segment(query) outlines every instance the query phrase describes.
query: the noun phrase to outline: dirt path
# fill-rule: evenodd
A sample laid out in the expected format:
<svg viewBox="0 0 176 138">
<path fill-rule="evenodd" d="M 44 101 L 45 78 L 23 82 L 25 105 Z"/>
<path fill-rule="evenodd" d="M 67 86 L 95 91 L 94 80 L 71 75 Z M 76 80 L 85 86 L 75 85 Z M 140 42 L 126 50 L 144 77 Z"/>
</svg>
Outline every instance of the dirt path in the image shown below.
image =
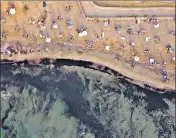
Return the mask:
<svg viewBox="0 0 176 138">
<path fill-rule="evenodd" d="M 95 4 L 91 1 L 82 1 L 80 2 L 83 8 L 86 15 L 86 16 L 95 17 L 118 17 L 116 16 L 128 17 L 133 16 L 144 17 L 145 15 L 152 16 L 154 15 L 158 17 L 174 17 L 175 15 L 175 9 L 173 8 L 124 8 L 118 7 L 120 8 L 114 7 L 101 7 Z"/>
<path fill-rule="evenodd" d="M 142 0 L 140 1 L 92 1 L 96 4 L 103 7 L 137 7 L 135 8 L 140 7 L 138 8 L 145 7 L 175 7 L 175 2 L 173 1 L 159 1 L 155 0 L 155 1 Z"/>
</svg>

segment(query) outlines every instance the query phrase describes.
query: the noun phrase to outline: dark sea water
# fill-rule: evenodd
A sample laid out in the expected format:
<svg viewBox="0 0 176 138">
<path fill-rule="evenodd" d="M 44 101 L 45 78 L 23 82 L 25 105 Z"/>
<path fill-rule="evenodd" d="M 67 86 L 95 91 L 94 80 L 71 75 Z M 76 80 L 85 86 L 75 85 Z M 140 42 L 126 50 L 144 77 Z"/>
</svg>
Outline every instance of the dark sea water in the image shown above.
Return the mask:
<svg viewBox="0 0 176 138">
<path fill-rule="evenodd" d="M 100 71 L 89 63 L 79 62 L 57 61 L 57 63 L 52 69 L 45 61 L 45 65 L 35 65 L 15 66 L 11 64 L 5 64 L 1 65 L 1 137 L 4 138 L 175 138 L 175 111 L 174 92 L 168 92 L 165 94 L 158 93 L 141 88 L 128 82 L 120 77 L 120 75 L 110 73 L 111 71 L 104 68 Z"/>
</svg>

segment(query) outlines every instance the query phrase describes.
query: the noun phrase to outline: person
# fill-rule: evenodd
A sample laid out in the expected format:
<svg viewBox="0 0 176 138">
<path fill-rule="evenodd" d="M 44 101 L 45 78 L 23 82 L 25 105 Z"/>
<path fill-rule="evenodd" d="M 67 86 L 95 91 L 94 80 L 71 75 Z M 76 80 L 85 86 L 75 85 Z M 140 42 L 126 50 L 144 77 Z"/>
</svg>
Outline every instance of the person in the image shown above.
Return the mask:
<svg viewBox="0 0 176 138">
<path fill-rule="evenodd" d="M 2 37 L 7 38 L 7 33 L 4 31 L 2 31 L 1 34 Z"/>
<path fill-rule="evenodd" d="M 63 16 L 58 16 L 58 20 L 63 20 Z"/>
<path fill-rule="evenodd" d="M 68 10 L 69 8 L 69 12 L 71 10 L 71 6 L 69 4 Z"/>
<path fill-rule="evenodd" d="M 24 31 L 23 33 L 23 37 L 28 37 L 29 33 L 28 35 L 27 31 Z"/>
<path fill-rule="evenodd" d="M 23 5 L 25 6 L 23 7 L 25 12 L 29 12 L 29 7 L 27 5 Z"/>
<path fill-rule="evenodd" d="M 61 32 L 59 36 L 60 36 L 61 39 L 63 37 L 63 33 Z"/>
<path fill-rule="evenodd" d="M 15 31 L 20 31 L 20 28 L 17 24 L 14 28 Z"/>
</svg>

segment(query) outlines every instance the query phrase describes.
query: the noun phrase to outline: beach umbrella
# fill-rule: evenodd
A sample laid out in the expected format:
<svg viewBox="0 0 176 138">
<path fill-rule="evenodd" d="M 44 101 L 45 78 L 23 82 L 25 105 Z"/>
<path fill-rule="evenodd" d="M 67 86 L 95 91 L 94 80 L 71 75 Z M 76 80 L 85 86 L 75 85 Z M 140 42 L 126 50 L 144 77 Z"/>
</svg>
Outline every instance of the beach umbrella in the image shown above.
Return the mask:
<svg viewBox="0 0 176 138">
<path fill-rule="evenodd" d="M 9 12 L 9 13 L 13 15 L 13 14 L 17 13 L 16 12 L 15 8 L 11 8 Z"/>
<path fill-rule="evenodd" d="M 120 37 L 122 38 L 120 39 L 125 40 L 125 37 L 123 36 Z"/>
<path fill-rule="evenodd" d="M 9 50 L 6 51 L 8 55 L 11 55 L 11 51 Z"/>
<path fill-rule="evenodd" d="M 84 31 L 82 32 L 83 36 L 85 36 L 89 33 L 86 31 Z"/>
<path fill-rule="evenodd" d="M 169 43 L 166 47 L 168 50 L 171 49 L 171 45 Z"/>
<path fill-rule="evenodd" d="M 48 36 L 46 36 L 45 41 L 45 42 L 50 43 L 51 42 L 51 38 Z"/>
<path fill-rule="evenodd" d="M 106 45 L 104 47 L 108 52 L 110 50 L 110 46 Z"/>
<path fill-rule="evenodd" d="M 47 6 L 46 1 L 43 1 L 43 7 L 46 7 Z"/>
<path fill-rule="evenodd" d="M 154 26 L 155 28 L 159 28 L 159 23 L 155 23 Z"/>
<path fill-rule="evenodd" d="M 147 43 L 150 39 L 150 37 L 146 37 L 146 41 Z"/>
<path fill-rule="evenodd" d="M 155 63 L 155 59 L 152 58 L 149 60 L 150 64 L 154 64 Z"/>
<path fill-rule="evenodd" d="M 54 28 L 58 28 L 58 24 L 57 23 L 53 23 L 52 26 Z"/>
<path fill-rule="evenodd" d="M 130 44 L 131 46 L 135 46 L 135 42 L 133 41 L 131 41 Z"/>
<path fill-rule="evenodd" d="M 79 33 L 79 37 L 83 37 L 84 36 L 83 33 Z"/>
<path fill-rule="evenodd" d="M 137 56 L 135 56 L 134 59 L 135 61 L 139 61 L 139 57 Z"/>
</svg>

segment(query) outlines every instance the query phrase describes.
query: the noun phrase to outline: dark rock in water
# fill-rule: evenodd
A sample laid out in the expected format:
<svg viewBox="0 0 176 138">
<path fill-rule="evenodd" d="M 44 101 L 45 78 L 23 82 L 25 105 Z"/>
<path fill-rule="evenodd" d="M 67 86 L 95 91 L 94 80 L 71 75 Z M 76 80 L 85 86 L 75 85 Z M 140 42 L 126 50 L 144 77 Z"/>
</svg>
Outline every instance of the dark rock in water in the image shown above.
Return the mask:
<svg viewBox="0 0 176 138">
<path fill-rule="evenodd" d="M 2 126 L 2 129 L 7 130 L 10 128 L 7 126 Z"/>
</svg>

